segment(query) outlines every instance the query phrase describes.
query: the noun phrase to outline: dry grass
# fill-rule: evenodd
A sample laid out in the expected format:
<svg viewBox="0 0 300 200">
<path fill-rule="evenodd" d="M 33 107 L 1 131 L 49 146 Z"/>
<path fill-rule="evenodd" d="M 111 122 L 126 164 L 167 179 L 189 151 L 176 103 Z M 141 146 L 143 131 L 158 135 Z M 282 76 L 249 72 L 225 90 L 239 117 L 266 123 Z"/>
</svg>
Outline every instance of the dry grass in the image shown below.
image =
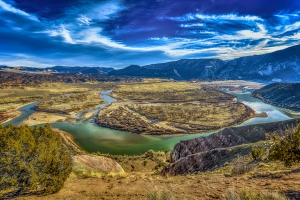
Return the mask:
<svg viewBox="0 0 300 200">
<path fill-rule="evenodd" d="M 67 180 L 63 189 L 55 194 L 43 197 L 30 197 L 18 198 L 21 199 L 45 199 L 49 200 L 64 199 L 122 199 L 126 200 L 131 199 L 133 200 L 138 199 L 145 200 L 149 199 L 149 194 L 155 192 L 168 191 L 174 199 L 191 200 L 203 199 L 204 200 L 212 200 L 219 199 L 224 200 L 228 198 L 227 193 L 228 188 L 236 188 L 237 194 L 245 188 L 251 188 L 258 193 L 268 191 L 276 191 L 284 193 L 288 191 L 299 191 L 300 177 L 300 173 L 290 173 L 293 169 L 289 169 L 284 176 L 275 179 L 271 177 L 249 178 L 245 177 L 245 175 L 230 177 L 226 177 L 222 174 L 202 173 L 195 175 L 168 177 L 163 177 L 155 173 L 135 172 L 126 172 L 129 174 L 125 177 L 111 176 L 106 175 L 102 176 L 89 178 L 89 177 L 82 178 L 74 177 Z M 260 170 L 268 170 L 264 168 Z"/>
<path fill-rule="evenodd" d="M 185 82 L 163 82 L 159 83 L 152 83 L 136 84 L 128 86 L 121 87 L 117 89 L 113 92 L 113 96 L 118 99 L 134 101 L 139 101 L 162 102 L 184 102 L 197 101 L 218 100 L 233 101 L 234 97 L 230 95 L 216 90 L 208 87 L 204 87 Z"/>
<path fill-rule="evenodd" d="M 252 189 L 248 188 L 244 188 L 239 191 L 239 194 L 236 193 L 234 189 L 233 190 L 232 188 L 228 190 L 228 193 L 227 200 L 288 200 L 288 198 L 284 195 L 278 192 L 274 191 L 259 191 Z"/>
<path fill-rule="evenodd" d="M 152 191 L 150 191 L 147 195 L 147 199 L 150 200 L 174 200 L 173 196 L 171 192 L 166 190 L 164 190 L 160 191 L 156 189 Z"/>
<path fill-rule="evenodd" d="M 65 115 L 54 114 L 42 112 L 35 112 L 25 120 L 21 123 L 31 126 L 35 126 L 35 125 L 48 123 L 59 122 L 66 121 L 64 120 L 68 117 Z"/>
<path fill-rule="evenodd" d="M 221 127 L 226 126 L 233 123 L 246 113 L 246 109 L 245 105 L 241 104 L 227 104 L 223 103 L 215 104 L 189 104 L 164 104 L 160 105 L 154 104 L 132 104 L 127 106 L 132 110 L 150 119 L 178 123 L 190 124 L 206 126 L 216 126 Z"/>
<path fill-rule="evenodd" d="M 74 94 L 67 96 L 63 96 L 49 100 L 42 102 L 37 106 L 37 110 L 40 110 L 48 112 L 60 112 L 67 113 L 76 112 L 81 110 L 90 108 L 100 104 L 104 103 L 102 99 L 100 97 L 100 92 L 88 92 L 86 93 Z"/>
<path fill-rule="evenodd" d="M 245 156 L 242 156 L 238 155 L 238 157 L 234 160 L 232 165 L 233 165 L 231 173 L 231 175 L 241 175 L 246 173 L 252 170 L 253 168 L 254 170 L 255 164 L 253 163 L 249 163 L 249 162 Z"/>
<path fill-rule="evenodd" d="M 92 90 L 104 90 L 108 88 L 113 88 L 117 84 L 113 83 L 105 83 L 94 82 L 90 83 L 46 83 L 38 85 L 34 87 L 30 86 L 19 87 L 13 87 L 5 89 L 1 89 L 0 94 L 0 112 L 7 112 L 11 110 L 14 110 L 26 104 L 43 99 L 54 96 L 58 96 L 62 94 L 79 93 L 86 92 Z"/>
<path fill-rule="evenodd" d="M 117 129 L 136 133 L 157 134 L 188 134 L 204 132 L 220 129 L 220 128 L 238 124 L 248 119 L 253 115 L 253 111 L 251 109 L 240 103 L 235 104 L 233 103 L 195 103 L 173 104 L 129 104 L 115 103 L 107 107 L 99 112 L 97 121 L 99 125 Z"/>
</svg>

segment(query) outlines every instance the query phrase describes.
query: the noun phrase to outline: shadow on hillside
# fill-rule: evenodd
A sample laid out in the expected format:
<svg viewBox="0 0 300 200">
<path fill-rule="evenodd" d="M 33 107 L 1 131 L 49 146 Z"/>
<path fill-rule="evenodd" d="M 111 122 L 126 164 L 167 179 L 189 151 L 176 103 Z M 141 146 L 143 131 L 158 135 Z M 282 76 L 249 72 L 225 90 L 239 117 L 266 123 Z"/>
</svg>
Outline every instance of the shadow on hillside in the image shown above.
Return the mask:
<svg viewBox="0 0 300 200">
<path fill-rule="evenodd" d="M 285 195 L 290 199 L 293 200 L 293 199 L 297 200 L 298 199 L 299 200 L 300 198 L 300 191 L 288 191 L 288 193 L 287 191 Z"/>
</svg>

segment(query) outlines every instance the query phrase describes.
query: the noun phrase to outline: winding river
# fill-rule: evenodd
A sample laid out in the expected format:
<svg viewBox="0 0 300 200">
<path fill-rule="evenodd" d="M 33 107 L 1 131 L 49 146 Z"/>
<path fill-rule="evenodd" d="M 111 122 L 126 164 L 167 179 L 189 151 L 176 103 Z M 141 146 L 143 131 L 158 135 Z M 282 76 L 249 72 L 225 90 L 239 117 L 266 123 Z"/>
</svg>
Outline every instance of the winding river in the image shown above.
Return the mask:
<svg viewBox="0 0 300 200">
<path fill-rule="evenodd" d="M 51 124 L 52 128 L 57 128 L 70 134 L 71 134 L 75 142 L 82 148 L 88 152 L 96 152 L 107 153 L 117 155 L 136 155 L 147 151 L 151 149 L 157 151 L 170 151 L 174 146 L 177 143 L 181 140 L 185 140 L 200 137 L 204 137 L 212 134 L 212 132 L 208 133 L 174 136 L 175 135 L 167 136 L 157 136 L 133 134 L 128 132 L 109 129 L 109 128 L 100 127 L 94 123 L 93 119 L 89 120 L 79 120 L 75 123 L 61 122 Z M 236 95 L 239 102 L 240 101 L 254 109 L 257 113 L 266 112 L 269 116 L 266 118 L 253 118 L 244 122 L 240 126 L 287 120 L 293 118 L 299 117 L 298 113 L 291 114 L 288 110 L 281 109 L 264 103 L 258 99 L 250 97 L 250 91 L 242 93 L 230 93 Z M 39 103 L 34 103 L 18 109 L 22 111 L 22 115 L 4 124 L 4 125 L 11 124 L 20 125 L 24 119 L 25 119 L 35 112 L 33 107 Z M 117 100 L 107 95 L 112 91 L 106 91 L 101 93 L 101 98 L 105 101 L 105 105 L 100 105 L 92 109 L 94 112 L 94 117 L 102 108 Z"/>
</svg>

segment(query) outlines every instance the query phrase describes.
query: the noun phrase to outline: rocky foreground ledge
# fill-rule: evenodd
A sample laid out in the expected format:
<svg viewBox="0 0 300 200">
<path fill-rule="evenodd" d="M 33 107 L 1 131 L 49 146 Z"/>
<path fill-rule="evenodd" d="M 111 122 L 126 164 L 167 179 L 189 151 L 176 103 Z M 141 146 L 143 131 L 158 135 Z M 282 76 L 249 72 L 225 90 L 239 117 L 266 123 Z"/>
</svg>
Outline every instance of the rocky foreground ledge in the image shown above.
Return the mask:
<svg viewBox="0 0 300 200">
<path fill-rule="evenodd" d="M 251 145 L 240 147 L 240 145 L 254 143 L 261 141 L 267 140 L 266 134 L 279 133 L 284 133 L 285 130 L 290 130 L 297 126 L 300 122 L 300 119 L 294 119 L 285 121 L 254 125 L 227 128 L 211 135 L 207 137 L 201 137 L 189 140 L 182 141 L 175 146 L 171 153 L 171 164 L 163 169 L 162 174 L 178 175 L 182 175 L 195 173 L 215 169 L 223 165 L 227 162 L 234 159 L 237 154 L 248 154 L 251 150 Z"/>
</svg>

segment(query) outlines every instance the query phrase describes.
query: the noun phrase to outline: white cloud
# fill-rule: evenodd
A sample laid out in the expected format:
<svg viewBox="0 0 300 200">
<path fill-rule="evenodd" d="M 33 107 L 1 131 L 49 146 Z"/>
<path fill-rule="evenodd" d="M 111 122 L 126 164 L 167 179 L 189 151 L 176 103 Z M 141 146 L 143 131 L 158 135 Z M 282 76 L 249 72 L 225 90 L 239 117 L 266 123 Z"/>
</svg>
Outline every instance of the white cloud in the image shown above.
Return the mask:
<svg viewBox="0 0 300 200">
<path fill-rule="evenodd" d="M 1 0 L 0 1 L 0 7 L 4 10 L 15 13 L 16 14 L 22 15 L 27 17 L 32 20 L 38 21 L 38 19 L 34 16 L 27 13 L 21 10 L 17 9 Z"/>
<path fill-rule="evenodd" d="M 80 15 L 79 19 L 78 17 L 77 20 L 78 21 L 80 26 L 84 25 L 88 25 L 89 26 L 92 20 L 92 19 L 89 18 L 84 15 Z"/>
<path fill-rule="evenodd" d="M 119 1 L 110 1 L 112 2 L 107 2 L 95 4 L 91 5 L 93 6 L 88 5 L 86 8 L 86 11 L 82 14 L 85 16 L 90 19 L 95 20 L 105 20 L 109 19 L 112 14 L 115 14 L 124 9 L 126 8 L 122 6 Z M 79 11 L 75 11 L 80 13 L 83 11 L 82 7 Z"/>
<path fill-rule="evenodd" d="M 196 23 L 194 24 L 180 24 L 179 26 L 183 28 L 199 27 L 202 27 L 206 25 L 202 23 Z"/>
<path fill-rule="evenodd" d="M 64 38 L 65 42 L 72 44 L 75 44 L 76 43 L 72 38 L 70 34 L 70 31 L 66 29 L 64 25 L 61 25 L 58 29 L 54 30 L 52 30 L 48 31 L 48 32 L 50 36 L 55 36 L 53 37 L 59 36 L 63 38 Z"/>
<path fill-rule="evenodd" d="M 235 14 L 217 15 L 213 15 L 197 14 L 193 14 L 189 13 L 181 17 L 170 17 L 169 19 L 176 21 L 186 21 L 199 20 L 197 19 L 208 21 L 216 21 L 220 20 L 235 21 L 264 21 L 263 19 L 257 16 L 245 15 L 244 16 Z"/>
</svg>

